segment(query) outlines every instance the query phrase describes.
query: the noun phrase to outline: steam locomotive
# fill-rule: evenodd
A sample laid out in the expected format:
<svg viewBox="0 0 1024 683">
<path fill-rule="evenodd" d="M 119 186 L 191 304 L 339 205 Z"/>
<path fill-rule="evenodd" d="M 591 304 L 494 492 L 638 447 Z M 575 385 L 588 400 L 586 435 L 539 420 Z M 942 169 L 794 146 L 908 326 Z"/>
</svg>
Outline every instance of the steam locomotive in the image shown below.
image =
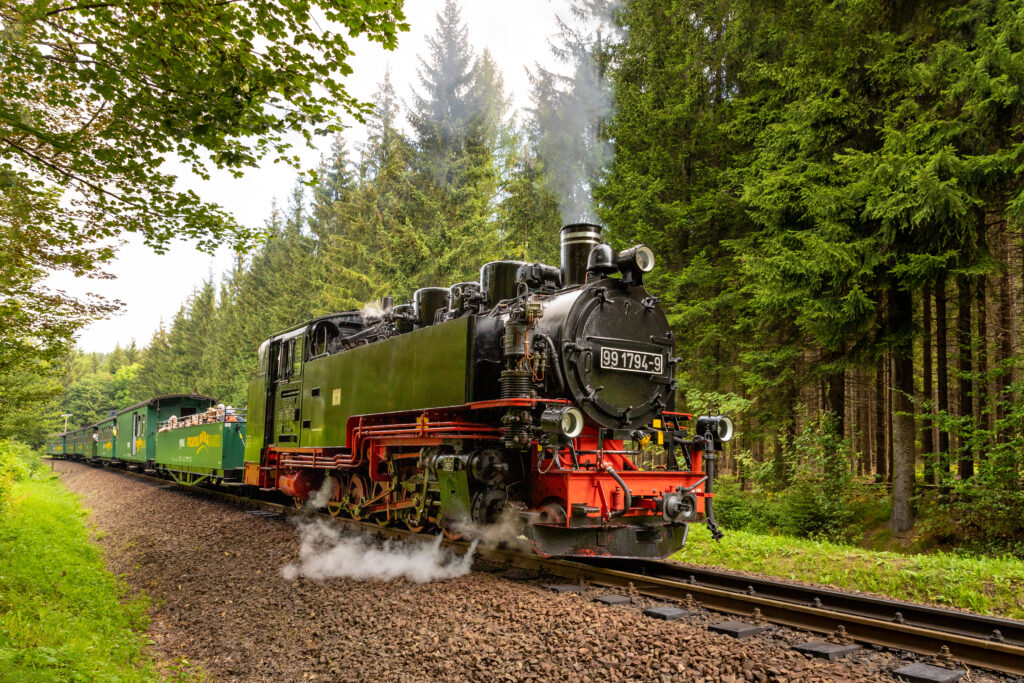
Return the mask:
<svg viewBox="0 0 1024 683">
<path fill-rule="evenodd" d="M 727 416 L 698 417 L 674 411 L 674 337 L 657 299 L 644 288 L 643 277 L 655 267 L 653 250 L 641 244 L 617 253 L 601 239 L 599 225 L 575 224 L 561 228 L 561 267 L 514 261 L 494 261 L 481 267 L 479 281 L 417 290 L 411 303 L 396 305 L 387 297 L 378 312 L 351 311 L 319 317 L 275 335 L 260 346 L 258 371 L 248 388 L 248 420 L 242 483 L 289 496 L 300 506 L 315 500 L 333 513 L 416 529 L 438 527 L 451 537 L 500 522 L 511 522 L 540 554 L 563 556 L 665 557 L 683 546 L 689 524 L 703 516 L 717 538 L 712 506 L 715 455 L 734 433 Z"/>
<path fill-rule="evenodd" d="M 703 517 L 717 540 L 712 504 L 715 457 L 734 432 L 727 416 L 694 416 L 674 410 L 675 339 L 657 299 L 644 288 L 643 277 L 654 268 L 654 252 L 642 244 L 617 253 L 601 239 L 599 225 L 575 224 L 561 228 L 561 267 L 514 261 L 494 261 L 481 267 L 479 281 L 417 290 L 411 302 L 397 305 L 387 297 L 377 311 L 347 311 L 304 322 L 266 340 L 258 350 L 258 371 L 248 385 L 248 419 L 202 395 L 168 395 L 143 401 L 88 427 L 50 438 L 50 454 L 155 471 L 186 485 L 211 483 L 249 488 L 290 498 L 298 506 L 326 507 L 330 514 L 440 531 L 452 537 L 500 524 L 544 555 L 664 558 L 684 545 L 689 524 Z"/>
</svg>

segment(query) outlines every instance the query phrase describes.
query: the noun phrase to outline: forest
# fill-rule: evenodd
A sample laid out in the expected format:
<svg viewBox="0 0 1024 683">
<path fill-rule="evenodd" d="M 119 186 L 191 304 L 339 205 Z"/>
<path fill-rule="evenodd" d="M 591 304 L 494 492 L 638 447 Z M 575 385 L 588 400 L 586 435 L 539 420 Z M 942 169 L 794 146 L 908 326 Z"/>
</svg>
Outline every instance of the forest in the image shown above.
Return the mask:
<svg viewBox="0 0 1024 683">
<path fill-rule="evenodd" d="M 1024 3 L 1015 1 L 818 3 L 789 1 L 767 5 L 741 0 L 580 0 L 551 45 L 563 70 L 531 69 L 532 108 L 514 113 L 500 73 L 487 52 L 475 53 L 455 2 L 447 2 L 422 61 L 421 82 L 408 94 L 383 81 L 368 112 L 366 141 L 355 145 L 338 133 L 311 183 L 300 183 L 266 221 L 263 241 L 221 277 L 204 282 L 152 338 L 105 354 L 83 354 L 70 346 L 54 361 L 19 370 L 38 391 L 0 409 L 0 435 L 33 440 L 62 426 L 65 413 L 74 427 L 147 395 L 200 391 L 242 408 L 258 344 L 273 333 L 317 314 L 372 305 L 386 294 L 405 299 L 415 288 L 473 280 L 480 265 L 497 257 L 557 263 L 557 230 L 564 223 L 595 219 L 617 247 L 646 242 L 660 259 L 647 284 L 668 308 L 683 360 L 678 404 L 693 412 L 716 410 L 730 414 L 740 429 L 724 463 L 734 482 L 721 513 L 739 524 L 773 513 L 803 534 L 846 535 L 859 500 L 888 500 L 885 514 L 895 535 L 923 528 L 941 543 L 971 542 L 986 550 L 1024 555 L 1024 392 L 1018 320 L 1024 310 Z"/>
</svg>

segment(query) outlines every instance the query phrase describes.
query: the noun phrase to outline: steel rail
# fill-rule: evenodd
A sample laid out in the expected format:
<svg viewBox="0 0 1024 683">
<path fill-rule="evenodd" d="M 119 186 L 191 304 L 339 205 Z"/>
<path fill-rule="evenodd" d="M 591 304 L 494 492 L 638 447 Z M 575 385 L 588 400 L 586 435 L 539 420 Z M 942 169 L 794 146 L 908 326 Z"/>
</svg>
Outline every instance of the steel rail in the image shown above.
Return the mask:
<svg viewBox="0 0 1024 683">
<path fill-rule="evenodd" d="M 953 658 L 971 666 L 1014 675 L 1024 675 L 1024 622 L 785 582 L 745 576 L 731 572 L 695 568 L 670 562 L 600 558 L 573 560 L 541 557 L 518 548 L 477 548 L 477 556 L 489 562 L 600 586 L 629 589 L 640 595 L 686 604 L 693 598 L 701 608 L 747 617 L 756 617 L 755 609 L 769 623 L 830 635 L 842 626 L 853 641 L 934 656 L 946 647 Z M 196 496 L 211 498 L 243 508 L 269 510 L 282 515 L 303 518 L 324 518 L 354 531 L 390 538 L 423 539 L 423 534 L 320 512 L 232 494 L 222 490 L 189 486 L 136 471 L 115 469 L 111 470 Z M 468 541 L 443 539 L 445 545 L 462 554 L 469 550 Z"/>
<path fill-rule="evenodd" d="M 738 590 L 732 590 L 666 576 L 653 576 L 581 562 L 540 558 L 522 558 L 517 554 L 506 555 L 509 563 L 523 568 L 539 567 L 556 576 L 611 587 L 630 587 L 641 595 L 684 603 L 690 595 L 701 607 L 752 618 L 755 608 L 769 622 L 799 629 L 833 635 L 841 625 L 849 637 L 858 642 L 911 651 L 924 655 L 937 655 L 945 645 L 953 658 L 975 667 L 1024 676 L 1024 648 L 1021 644 L 977 637 L 969 633 L 950 631 L 948 625 L 940 629 L 921 623 L 910 623 L 881 619 L 850 611 L 844 611 L 822 604 L 821 606 Z M 918 608 L 950 613 L 952 618 L 961 617 L 966 621 L 976 616 L 941 608 Z M 1021 623 L 1008 620 L 997 620 L 1014 624 L 1019 627 Z M 851 599 L 862 597 L 846 594 Z"/>
<path fill-rule="evenodd" d="M 708 586 L 822 608 L 849 613 L 884 621 L 889 621 L 987 640 L 1006 642 L 1024 647 L 1024 622 L 1020 621 L 971 613 L 819 587 L 797 584 L 786 581 L 747 576 L 732 572 L 710 570 L 671 563 L 642 560 L 636 561 L 598 558 L 585 563 L 607 568 Z"/>
</svg>

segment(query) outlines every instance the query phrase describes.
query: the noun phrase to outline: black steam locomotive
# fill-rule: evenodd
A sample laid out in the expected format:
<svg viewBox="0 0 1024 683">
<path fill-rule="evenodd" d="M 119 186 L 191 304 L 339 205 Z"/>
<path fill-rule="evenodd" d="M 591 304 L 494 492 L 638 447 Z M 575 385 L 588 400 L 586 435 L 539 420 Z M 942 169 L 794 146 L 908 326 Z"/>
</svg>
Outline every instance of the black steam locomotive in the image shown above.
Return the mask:
<svg viewBox="0 0 1024 683">
<path fill-rule="evenodd" d="M 379 312 L 352 311 L 320 317 L 275 335 L 259 348 L 259 374 L 250 382 L 245 460 L 241 480 L 247 485 L 283 493 L 302 505 L 315 498 L 332 513 L 419 529 L 431 526 L 454 536 L 510 519 L 540 554 L 666 557 L 684 544 L 688 524 L 704 516 L 715 533 L 711 503 L 715 456 L 732 434 L 732 423 L 722 415 L 697 418 L 674 410 L 675 339 L 657 299 L 646 290 L 642 279 L 654 266 L 654 253 L 643 244 L 617 253 L 601 239 L 599 226 L 577 223 L 561 229 L 561 267 L 512 261 L 490 262 L 481 268 L 479 281 L 417 290 L 411 303 L 396 305 L 386 298 Z"/>
</svg>

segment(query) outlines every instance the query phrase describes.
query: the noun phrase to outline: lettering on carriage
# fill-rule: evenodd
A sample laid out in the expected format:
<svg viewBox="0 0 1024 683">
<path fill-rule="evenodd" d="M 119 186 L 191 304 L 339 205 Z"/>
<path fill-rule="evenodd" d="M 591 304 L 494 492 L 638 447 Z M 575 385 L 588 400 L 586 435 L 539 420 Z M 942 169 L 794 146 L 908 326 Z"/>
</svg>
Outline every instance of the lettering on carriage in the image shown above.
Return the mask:
<svg viewBox="0 0 1024 683">
<path fill-rule="evenodd" d="M 341 389 L 339 388 L 337 389 L 333 389 L 332 394 L 332 406 L 340 405 L 341 399 Z"/>
<path fill-rule="evenodd" d="M 187 448 L 196 448 L 197 453 L 207 447 L 214 448 L 219 448 L 221 445 L 221 434 L 211 434 L 203 430 L 199 435 L 187 437 Z"/>
</svg>

